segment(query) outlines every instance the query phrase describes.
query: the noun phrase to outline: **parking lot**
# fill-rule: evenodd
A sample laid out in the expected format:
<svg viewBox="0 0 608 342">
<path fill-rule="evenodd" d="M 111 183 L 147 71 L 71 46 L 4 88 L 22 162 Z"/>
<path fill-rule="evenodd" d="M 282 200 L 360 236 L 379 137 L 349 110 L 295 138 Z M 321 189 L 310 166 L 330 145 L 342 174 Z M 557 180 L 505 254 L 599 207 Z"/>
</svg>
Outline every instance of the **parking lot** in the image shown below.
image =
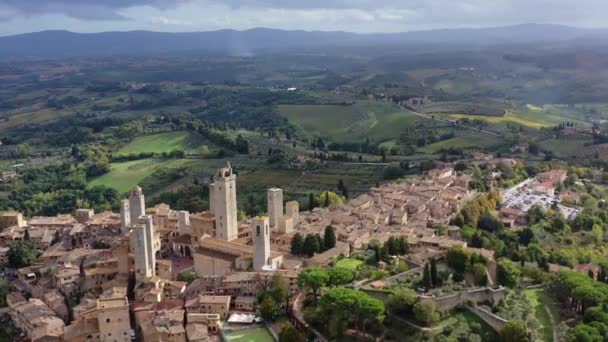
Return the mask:
<svg viewBox="0 0 608 342">
<path fill-rule="evenodd" d="M 574 220 L 580 212 L 582 208 L 566 206 L 559 204 L 559 195 L 551 196 L 534 190 L 534 182 L 528 180 L 515 187 L 508 190 L 503 193 L 503 207 L 521 210 L 526 212 L 535 205 L 539 205 L 546 210 L 553 207 L 556 203 L 559 210 L 567 220 Z"/>
</svg>

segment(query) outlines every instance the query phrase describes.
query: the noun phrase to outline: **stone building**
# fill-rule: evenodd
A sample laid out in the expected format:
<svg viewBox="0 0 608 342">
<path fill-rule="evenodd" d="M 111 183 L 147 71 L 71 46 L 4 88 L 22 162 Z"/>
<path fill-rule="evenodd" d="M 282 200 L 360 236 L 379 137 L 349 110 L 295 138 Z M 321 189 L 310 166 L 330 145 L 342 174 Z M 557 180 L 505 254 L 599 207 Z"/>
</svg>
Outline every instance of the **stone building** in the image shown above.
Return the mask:
<svg viewBox="0 0 608 342">
<path fill-rule="evenodd" d="M 210 211 L 215 217 L 217 228 L 215 237 L 219 239 L 230 241 L 238 238 L 238 229 L 236 197 L 236 176 L 228 162 L 225 167 L 219 169 L 214 176 L 214 182 L 209 186 L 210 200 Z"/>
<path fill-rule="evenodd" d="M 283 208 L 283 193 L 282 189 L 276 188 L 272 188 L 267 190 L 267 204 L 268 212 L 269 224 L 271 228 L 278 228 L 282 220 L 284 215 Z"/>
<path fill-rule="evenodd" d="M 256 271 L 260 271 L 275 266 L 270 264 L 270 234 L 269 219 L 266 217 L 256 217 L 251 221 L 252 237 L 254 251 L 253 262 L 253 269 Z"/>
<path fill-rule="evenodd" d="M 40 341 L 50 342 L 55 341 L 59 342 L 63 340 L 63 336 L 65 324 L 44 302 L 38 299 L 33 298 L 28 301 L 21 301 L 10 306 L 10 314 L 17 327 L 21 329 L 29 341 L 35 342 Z"/>
<path fill-rule="evenodd" d="M 229 316 L 231 297 L 229 296 L 201 295 L 186 301 L 185 306 L 186 311 L 189 315 L 191 313 L 196 313 L 219 314 L 221 319 L 225 319 Z"/>
</svg>

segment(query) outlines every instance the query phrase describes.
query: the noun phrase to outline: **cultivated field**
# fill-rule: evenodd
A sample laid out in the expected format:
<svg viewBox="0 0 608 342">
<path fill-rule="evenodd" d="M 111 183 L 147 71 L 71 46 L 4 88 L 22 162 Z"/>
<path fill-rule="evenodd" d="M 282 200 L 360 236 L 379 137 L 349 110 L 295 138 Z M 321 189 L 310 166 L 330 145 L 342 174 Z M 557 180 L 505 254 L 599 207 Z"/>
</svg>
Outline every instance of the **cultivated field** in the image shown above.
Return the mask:
<svg viewBox="0 0 608 342">
<path fill-rule="evenodd" d="M 145 159 L 111 164 L 111 171 L 101 176 L 96 178 L 89 182 L 89 186 L 104 185 L 115 189 L 122 193 L 128 191 L 134 186 L 140 184 L 147 177 L 159 169 L 175 168 L 187 166 L 192 161 L 187 159 Z"/>
<path fill-rule="evenodd" d="M 170 152 L 174 150 L 182 150 L 188 153 L 203 154 L 209 153 L 209 147 L 205 145 L 202 137 L 195 133 L 180 131 L 141 136 L 138 137 L 120 149 L 117 153 L 119 155 L 123 155 L 145 153 L 157 153 Z"/>
<path fill-rule="evenodd" d="M 283 105 L 279 106 L 280 113 L 308 134 L 329 137 L 338 142 L 359 142 L 368 137 L 373 141 L 384 141 L 398 137 L 403 129 L 413 126 L 420 120 L 418 116 L 391 103 L 368 100 L 359 101 L 352 105 L 341 106 L 337 105 Z"/>
</svg>

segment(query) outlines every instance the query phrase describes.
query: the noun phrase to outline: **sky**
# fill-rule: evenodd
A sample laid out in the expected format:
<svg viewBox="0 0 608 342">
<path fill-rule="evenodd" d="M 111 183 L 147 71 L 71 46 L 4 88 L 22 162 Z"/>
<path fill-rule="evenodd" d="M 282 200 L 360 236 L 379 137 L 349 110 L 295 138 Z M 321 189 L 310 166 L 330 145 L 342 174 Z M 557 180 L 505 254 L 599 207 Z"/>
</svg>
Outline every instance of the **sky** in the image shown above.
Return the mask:
<svg viewBox="0 0 608 342">
<path fill-rule="evenodd" d="M 67 30 L 78 32 L 145 30 L 173 32 L 214 30 L 227 28 L 240 30 L 258 27 L 297 30 L 347 31 L 364 33 L 373 32 L 400 32 L 443 28 L 488 27 L 528 23 L 542 23 L 561 24 L 582 27 L 605 27 L 605 14 L 608 10 L 608 0 L 0 0 L 0 36 L 47 30 Z"/>
</svg>

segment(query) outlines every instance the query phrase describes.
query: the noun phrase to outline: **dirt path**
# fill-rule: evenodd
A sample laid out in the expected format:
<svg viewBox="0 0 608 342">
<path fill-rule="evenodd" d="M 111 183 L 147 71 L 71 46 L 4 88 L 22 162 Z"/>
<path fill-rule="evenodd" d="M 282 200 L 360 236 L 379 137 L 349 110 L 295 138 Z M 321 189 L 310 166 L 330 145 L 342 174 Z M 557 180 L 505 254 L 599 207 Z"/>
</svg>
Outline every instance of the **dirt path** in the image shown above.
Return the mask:
<svg viewBox="0 0 608 342">
<path fill-rule="evenodd" d="M 559 342 L 559 340 L 557 330 L 557 324 L 556 320 L 548 306 L 545 303 L 544 308 L 544 309 L 548 315 L 551 321 L 553 329 L 552 328 L 553 336 L 553 341 L 555 342 Z"/>
</svg>

